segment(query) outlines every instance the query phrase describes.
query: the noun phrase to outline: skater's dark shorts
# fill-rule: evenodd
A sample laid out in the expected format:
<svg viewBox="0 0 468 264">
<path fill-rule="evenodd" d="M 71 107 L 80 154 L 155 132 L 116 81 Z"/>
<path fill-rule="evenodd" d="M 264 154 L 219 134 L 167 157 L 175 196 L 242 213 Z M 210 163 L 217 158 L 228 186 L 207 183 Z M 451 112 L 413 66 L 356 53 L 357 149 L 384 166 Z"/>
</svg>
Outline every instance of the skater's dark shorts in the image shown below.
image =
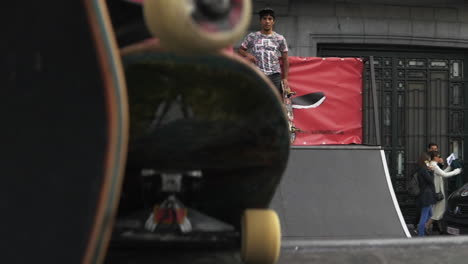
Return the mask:
<svg viewBox="0 0 468 264">
<path fill-rule="evenodd" d="M 281 73 L 275 73 L 267 76 L 273 83 L 277 89 L 281 96 L 282 92 L 281 83 Z"/>
</svg>

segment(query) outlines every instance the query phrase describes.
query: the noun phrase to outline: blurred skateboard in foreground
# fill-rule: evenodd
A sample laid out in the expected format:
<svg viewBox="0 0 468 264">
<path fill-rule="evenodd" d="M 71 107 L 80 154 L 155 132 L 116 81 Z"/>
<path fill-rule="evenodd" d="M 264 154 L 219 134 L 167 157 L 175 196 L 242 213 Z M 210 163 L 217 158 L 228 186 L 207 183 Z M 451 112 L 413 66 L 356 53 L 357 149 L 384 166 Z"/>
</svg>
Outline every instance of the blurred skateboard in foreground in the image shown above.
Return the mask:
<svg viewBox="0 0 468 264">
<path fill-rule="evenodd" d="M 206 1 L 196 1 L 195 9 L 188 11 L 186 3 L 181 1 L 149 1 L 145 2 L 143 10 L 148 28 L 158 38 L 121 48 L 128 89 L 131 121 L 129 150 L 122 196 L 111 245 L 113 249 L 181 247 L 189 246 L 238 248 L 245 263 L 275 263 L 278 258 L 281 240 L 280 224 L 276 213 L 268 208 L 285 168 L 289 151 L 289 134 L 283 106 L 270 81 L 252 65 L 236 55 L 221 50 L 243 36 L 251 11 L 250 1 L 218 1 L 219 5 L 212 6 Z"/>
</svg>

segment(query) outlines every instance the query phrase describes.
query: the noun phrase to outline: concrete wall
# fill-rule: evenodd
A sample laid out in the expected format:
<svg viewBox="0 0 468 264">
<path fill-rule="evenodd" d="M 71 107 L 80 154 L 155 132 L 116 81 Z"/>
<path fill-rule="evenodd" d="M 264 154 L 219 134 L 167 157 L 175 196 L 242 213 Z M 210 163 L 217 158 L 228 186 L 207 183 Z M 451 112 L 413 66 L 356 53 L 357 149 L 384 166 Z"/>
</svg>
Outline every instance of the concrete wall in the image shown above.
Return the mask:
<svg viewBox="0 0 468 264">
<path fill-rule="evenodd" d="M 324 43 L 333 43 L 414 45 L 468 48 L 468 4 L 458 0 L 440 0 L 418 1 L 414 0 L 400 1 L 392 0 L 380 1 L 332 1 L 290 0 L 253 0 L 254 10 L 257 11 L 266 6 L 272 7 L 277 12 L 277 21 L 274 30 L 286 37 L 290 48 L 289 56 L 317 56 L 317 44 Z M 259 20 L 256 12 L 252 18 L 251 31 L 259 30 Z"/>
</svg>

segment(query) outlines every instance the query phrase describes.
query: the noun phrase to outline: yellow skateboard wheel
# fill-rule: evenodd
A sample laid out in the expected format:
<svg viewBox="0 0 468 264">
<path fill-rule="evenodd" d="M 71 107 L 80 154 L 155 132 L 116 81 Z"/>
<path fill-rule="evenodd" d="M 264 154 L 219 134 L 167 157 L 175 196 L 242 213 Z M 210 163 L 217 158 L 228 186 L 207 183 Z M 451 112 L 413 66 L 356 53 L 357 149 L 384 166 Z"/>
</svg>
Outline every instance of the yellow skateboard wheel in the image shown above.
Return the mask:
<svg viewBox="0 0 468 264">
<path fill-rule="evenodd" d="M 242 260 L 247 264 L 273 264 L 277 262 L 280 253 L 281 237 L 281 230 L 279 218 L 275 211 L 268 209 L 247 209 L 244 213 L 242 220 L 242 229 L 241 252 Z"/>
</svg>

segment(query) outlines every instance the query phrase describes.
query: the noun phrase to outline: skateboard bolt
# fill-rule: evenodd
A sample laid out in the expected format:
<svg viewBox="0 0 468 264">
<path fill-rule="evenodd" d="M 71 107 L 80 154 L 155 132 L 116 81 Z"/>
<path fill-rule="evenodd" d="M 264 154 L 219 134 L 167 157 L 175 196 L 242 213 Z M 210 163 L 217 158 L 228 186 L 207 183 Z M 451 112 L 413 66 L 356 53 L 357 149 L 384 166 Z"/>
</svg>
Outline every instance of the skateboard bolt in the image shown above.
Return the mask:
<svg viewBox="0 0 468 264">
<path fill-rule="evenodd" d="M 196 0 L 196 4 L 198 9 L 199 9 L 202 14 L 212 19 L 218 19 L 226 16 L 229 12 L 231 8 L 231 1 L 229 0 Z"/>
</svg>

